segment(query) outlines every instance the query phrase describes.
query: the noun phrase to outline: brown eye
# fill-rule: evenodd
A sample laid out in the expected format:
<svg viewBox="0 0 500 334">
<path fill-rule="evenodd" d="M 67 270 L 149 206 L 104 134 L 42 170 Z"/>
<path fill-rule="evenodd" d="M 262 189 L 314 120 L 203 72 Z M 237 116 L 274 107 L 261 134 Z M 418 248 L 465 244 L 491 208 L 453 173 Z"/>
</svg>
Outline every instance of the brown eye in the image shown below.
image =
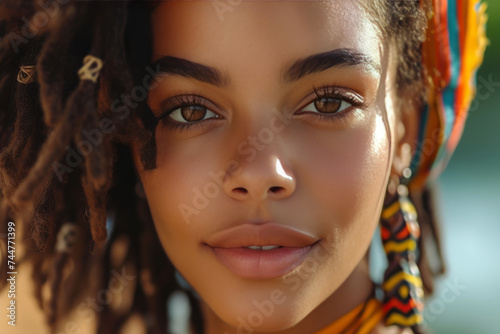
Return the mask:
<svg viewBox="0 0 500 334">
<path fill-rule="evenodd" d="M 180 112 L 182 116 L 186 121 L 193 122 L 201 120 L 205 115 L 207 111 L 205 107 L 199 106 L 185 106 L 187 107 L 182 107 Z"/>
<path fill-rule="evenodd" d="M 187 106 L 183 106 L 176 109 L 171 112 L 168 116 L 172 119 L 176 121 L 181 123 L 185 123 L 196 122 L 204 120 L 208 115 L 208 118 L 219 118 L 219 116 L 208 109 L 202 106 L 194 105 Z"/>
<path fill-rule="evenodd" d="M 322 113 L 334 113 L 338 112 L 342 105 L 342 101 L 340 99 L 330 98 L 322 98 L 315 101 L 314 105 L 317 110 Z"/>
<path fill-rule="evenodd" d="M 323 114 L 336 114 L 341 112 L 353 106 L 353 104 L 341 99 L 330 97 L 317 98 L 314 102 L 313 102 L 305 107 L 301 112 L 307 112 Z"/>
</svg>

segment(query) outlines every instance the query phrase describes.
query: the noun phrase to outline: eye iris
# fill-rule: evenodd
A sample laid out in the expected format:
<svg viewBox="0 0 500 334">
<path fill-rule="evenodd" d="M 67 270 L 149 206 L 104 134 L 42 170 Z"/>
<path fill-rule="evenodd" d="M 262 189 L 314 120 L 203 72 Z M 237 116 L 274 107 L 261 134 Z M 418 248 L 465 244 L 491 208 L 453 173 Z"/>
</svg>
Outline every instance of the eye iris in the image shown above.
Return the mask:
<svg viewBox="0 0 500 334">
<path fill-rule="evenodd" d="M 201 120 L 205 117 L 207 110 L 207 109 L 201 106 L 187 106 L 181 108 L 181 113 L 183 118 L 187 121 L 193 122 Z"/>
<path fill-rule="evenodd" d="M 334 113 L 338 112 L 341 106 L 342 101 L 338 99 L 332 98 L 323 98 L 315 101 L 315 106 L 317 110 L 323 113 Z"/>
</svg>

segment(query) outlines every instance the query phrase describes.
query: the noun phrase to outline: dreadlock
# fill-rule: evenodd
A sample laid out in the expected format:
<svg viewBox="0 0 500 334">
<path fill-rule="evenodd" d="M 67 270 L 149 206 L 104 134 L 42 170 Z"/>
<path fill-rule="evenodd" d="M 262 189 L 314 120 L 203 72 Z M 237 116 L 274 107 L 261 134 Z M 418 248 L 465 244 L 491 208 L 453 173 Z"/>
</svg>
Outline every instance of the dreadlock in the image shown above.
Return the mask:
<svg viewBox="0 0 500 334">
<path fill-rule="evenodd" d="M 147 116 L 145 103 L 138 103 L 138 107 L 124 106 L 123 113 L 113 109 L 124 93 L 128 93 L 141 84 L 151 57 L 152 46 L 149 21 L 154 4 L 140 1 L 97 2 L 89 1 L 64 1 L 58 12 L 48 23 L 25 39 L 27 20 L 33 24 L 41 5 L 33 0 L 4 0 L 0 12 L 0 233 L 7 232 L 7 222 L 15 220 L 26 249 L 23 257 L 15 263 L 30 262 L 35 296 L 52 330 L 57 329 L 58 323 L 74 309 L 84 293 L 81 287 L 88 286 L 91 291 L 107 290 L 115 272 L 124 271 L 135 278 L 97 312 L 97 333 L 117 333 L 133 315 L 141 315 L 148 333 L 164 333 L 168 327 L 166 304 L 169 295 L 181 288 L 175 278 L 175 269 L 167 257 L 157 237 L 146 200 L 135 188 L 138 180 L 129 148 L 130 141 L 137 140 L 142 143 L 141 161 L 145 169 L 155 168 L 156 147 L 154 124 Z M 401 88 L 418 85 L 421 79 L 420 39 L 426 16 L 415 1 L 403 1 L 393 9 L 391 0 L 381 0 L 386 14 L 378 13 L 372 8 L 387 36 L 396 38 L 399 54 L 411 52 L 412 58 L 399 58 L 398 82 Z M 102 59 L 103 65 L 98 82 L 80 79 L 78 73 L 87 54 Z M 191 324 L 197 333 L 203 333 L 203 319 L 197 297 L 188 291 L 188 297 L 191 304 Z M 64 228 L 69 222 L 77 231 L 78 240 L 73 246 L 63 250 L 58 249 L 56 239 L 65 238 Z M 36 81 L 26 84 L 16 80 L 21 67 L 34 65 L 36 69 Z M 94 145 L 88 145 L 84 151 L 85 134 L 94 133 L 103 123 L 112 124 L 113 130 L 100 133 Z M 6 284 L 7 265 L 5 259 L 1 259 L 0 288 Z M 422 205 L 432 218 L 428 193 Z M 2 254 L 7 254 L 7 242 L 2 237 L 0 244 Z"/>
<path fill-rule="evenodd" d="M 28 38 L 23 37 L 26 30 L 25 18 L 33 20 L 38 10 L 34 0 L 9 0 L 0 9 L 9 14 L 0 19 L 0 152 L 0 222 L 2 231 L 7 231 L 7 222 L 15 219 L 26 247 L 25 255 L 16 263 L 31 262 L 36 297 L 52 330 L 56 329 L 59 321 L 76 306 L 86 282 L 95 290 L 106 289 L 113 278 L 113 273 L 125 268 L 128 275 L 142 278 L 129 283 L 121 294 L 129 296 L 120 303 L 106 302 L 98 314 L 98 333 L 118 332 L 133 313 L 144 317 L 148 333 L 164 333 L 168 323 L 165 302 L 170 294 L 179 288 L 175 280 L 175 272 L 157 239 L 145 200 L 137 196 L 134 190 L 137 180 L 127 144 L 132 137 L 150 141 L 154 137 L 135 123 L 136 110 L 131 108 L 126 118 L 110 110 L 107 103 L 102 103 L 100 92 L 110 101 L 118 99 L 123 92 L 130 92 L 141 72 L 129 64 L 147 64 L 147 56 L 131 54 L 141 40 L 134 31 L 138 23 L 146 28 L 150 8 L 138 3 L 120 2 L 116 3 L 72 2 L 59 7 L 60 13 L 45 27 Z M 81 80 L 77 74 L 85 56 L 89 54 L 104 61 L 100 81 Z M 73 248 L 62 251 L 54 248 L 66 222 L 72 222 L 79 230 L 79 241 Z M 85 139 L 84 135 L 97 129 L 105 118 L 116 128 L 110 133 L 104 133 L 97 144 L 85 147 L 80 145 Z M 19 68 L 34 65 L 36 69 L 36 81 L 29 83 L 17 82 Z M 69 152 L 80 153 L 74 168 L 67 167 Z M 6 281 L 7 263 L 2 259 L 2 287 Z M 201 312 L 193 312 L 199 319 L 192 319 L 201 334 Z M 107 236 L 107 218 L 112 211 L 114 223 Z M 2 239 L 2 253 L 7 254 L 7 243 Z M 191 295 L 194 311 L 198 307 Z"/>
</svg>

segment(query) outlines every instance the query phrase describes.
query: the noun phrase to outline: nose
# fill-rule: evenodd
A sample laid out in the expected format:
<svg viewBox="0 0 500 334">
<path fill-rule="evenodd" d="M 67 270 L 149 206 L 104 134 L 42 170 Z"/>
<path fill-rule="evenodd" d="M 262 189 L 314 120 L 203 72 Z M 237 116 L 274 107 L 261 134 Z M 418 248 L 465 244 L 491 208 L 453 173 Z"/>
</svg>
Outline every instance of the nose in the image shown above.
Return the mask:
<svg viewBox="0 0 500 334">
<path fill-rule="evenodd" d="M 249 162 L 245 160 L 237 165 L 237 167 L 227 171 L 228 178 L 224 186 L 224 191 L 231 197 L 237 200 L 243 201 L 248 200 L 262 201 L 268 199 L 278 200 L 287 198 L 294 192 L 296 185 L 295 177 L 291 171 L 285 169 L 280 160 L 276 155 L 264 155 L 264 152 L 260 152 L 254 160 Z"/>
</svg>

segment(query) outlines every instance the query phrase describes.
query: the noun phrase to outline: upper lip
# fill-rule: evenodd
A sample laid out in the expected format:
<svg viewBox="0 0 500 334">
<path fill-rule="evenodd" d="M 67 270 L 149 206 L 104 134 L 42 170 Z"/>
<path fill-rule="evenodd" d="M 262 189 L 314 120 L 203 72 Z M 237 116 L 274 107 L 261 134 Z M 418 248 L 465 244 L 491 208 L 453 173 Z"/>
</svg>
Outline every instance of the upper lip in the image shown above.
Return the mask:
<svg viewBox="0 0 500 334">
<path fill-rule="evenodd" d="M 270 245 L 288 247 L 305 247 L 316 243 L 319 239 L 303 231 L 296 230 L 291 227 L 282 225 L 274 222 L 258 223 L 246 223 L 213 233 L 207 238 L 204 243 L 213 248 L 229 248 L 255 246 L 268 246 Z"/>
</svg>

